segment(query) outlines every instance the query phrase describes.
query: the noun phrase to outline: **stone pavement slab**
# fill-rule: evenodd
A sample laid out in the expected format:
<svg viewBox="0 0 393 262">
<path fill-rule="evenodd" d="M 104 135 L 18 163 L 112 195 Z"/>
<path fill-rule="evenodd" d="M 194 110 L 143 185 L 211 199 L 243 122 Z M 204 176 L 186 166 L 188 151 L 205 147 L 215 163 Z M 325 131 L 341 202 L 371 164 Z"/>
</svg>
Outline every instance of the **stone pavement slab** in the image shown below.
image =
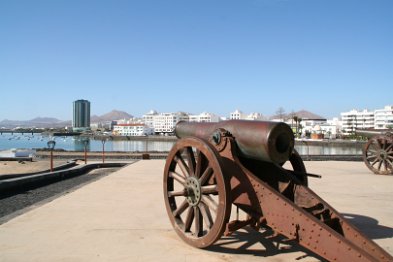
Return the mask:
<svg viewBox="0 0 393 262">
<path fill-rule="evenodd" d="M 243 230 L 228 238 L 220 240 L 218 244 L 208 250 L 200 250 L 184 244 L 172 229 L 166 213 L 162 188 L 162 176 L 165 160 L 143 160 L 130 165 L 104 178 L 38 207 L 0 226 L 0 261 L 263 261 L 319 261 L 314 255 L 298 246 L 277 249 L 274 242 L 262 237 L 267 233 Z M 310 187 L 340 212 L 347 214 L 348 218 L 364 232 L 389 252 L 393 254 L 393 190 L 393 176 L 378 176 L 371 174 L 362 162 L 330 162 L 305 162 L 309 172 L 321 174 L 323 179 L 310 178 Z"/>
</svg>

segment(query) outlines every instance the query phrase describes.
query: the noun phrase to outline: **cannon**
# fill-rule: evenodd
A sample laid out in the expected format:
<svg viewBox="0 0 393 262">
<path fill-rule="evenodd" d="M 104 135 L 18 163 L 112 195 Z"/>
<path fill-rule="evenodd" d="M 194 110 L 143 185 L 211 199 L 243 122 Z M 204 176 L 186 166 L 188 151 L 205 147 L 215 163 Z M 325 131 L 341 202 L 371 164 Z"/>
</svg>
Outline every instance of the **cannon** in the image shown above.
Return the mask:
<svg viewBox="0 0 393 262">
<path fill-rule="evenodd" d="M 323 258 L 332 261 L 393 261 L 393 257 L 352 225 L 340 214 L 308 187 L 307 182 L 308 175 L 301 158 L 294 149 L 294 137 L 291 128 L 284 123 L 263 121 L 232 120 L 215 123 L 200 123 L 178 122 L 175 132 L 179 139 L 168 154 L 163 174 L 163 189 L 166 208 L 169 219 L 175 231 L 181 239 L 192 246 L 199 248 L 206 248 L 212 245 L 224 235 L 227 236 L 248 225 L 256 230 L 267 229 L 297 243 Z M 243 211 L 246 215 L 242 221 L 237 217 L 230 221 L 232 208 Z"/>
<path fill-rule="evenodd" d="M 355 134 L 367 137 L 368 141 L 363 148 L 363 159 L 366 165 L 373 173 L 381 175 L 389 175 L 393 174 L 393 134 L 385 130 L 365 130 L 359 129 L 355 130 Z"/>
</svg>

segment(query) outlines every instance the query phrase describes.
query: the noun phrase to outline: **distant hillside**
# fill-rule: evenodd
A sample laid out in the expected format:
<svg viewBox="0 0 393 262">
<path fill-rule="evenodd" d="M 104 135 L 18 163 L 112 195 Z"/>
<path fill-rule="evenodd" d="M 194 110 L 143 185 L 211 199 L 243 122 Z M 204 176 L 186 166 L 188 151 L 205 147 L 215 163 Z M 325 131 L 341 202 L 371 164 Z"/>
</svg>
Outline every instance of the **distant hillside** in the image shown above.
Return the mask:
<svg viewBox="0 0 393 262">
<path fill-rule="evenodd" d="M 23 127 L 35 127 L 39 128 L 50 127 L 63 127 L 71 124 L 71 121 L 63 121 L 55 118 L 43 117 L 39 117 L 29 120 L 9 120 L 7 119 L 0 121 L 0 127 L 10 128 Z"/>
<path fill-rule="evenodd" d="M 295 116 L 299 117 L 297 118 L 308 119 L 326 119 L 326 118 L 311 112 L 304 110 L 299 110 L 301 111 L 290 113 L 284 113 L 283 116 L 284 119 L 288 119 L 292 118 L 292 114 Z M 278 115 L 274 115 L 269 118 L 271 119 L 277 119 L 281 117 Z"/>
<path fill-rule="evenodd" d="M 91 116 L 91 122 L 102 122 L 116 120 L 124 119 L 128 119 L 133 118 L 133 116 L 123 111 L 113 110 L 110 112 L 100 116 L 96 116 L 96 115 Z"/>
<path fill-rule="evenodd" d="M 64 121 L 55 118 L 45 117 L 39 117 L 29 120 L 9 120 L 7 119 L 0 121 L 0 128 L 2 127 L 7 128 L 26 127 L 49 128 L 55 128 L 69 126 L 73 125 L 71 120 Z M 91 122 L 93 123 L 109 121 L 116 120 L 133 118 L 133 116 L 123 111 L 114 110 L 101 116 L 97 116 L 95 115 L 91 116 Z"/>
<path fill-rule="evenodd" d="M 325 117 L 321 116 L 305 110 L 301 110 L 299 111 L 294 113 L 294 115 L 295 115 L 303 119 L 326 119 Z"/>
</svg>

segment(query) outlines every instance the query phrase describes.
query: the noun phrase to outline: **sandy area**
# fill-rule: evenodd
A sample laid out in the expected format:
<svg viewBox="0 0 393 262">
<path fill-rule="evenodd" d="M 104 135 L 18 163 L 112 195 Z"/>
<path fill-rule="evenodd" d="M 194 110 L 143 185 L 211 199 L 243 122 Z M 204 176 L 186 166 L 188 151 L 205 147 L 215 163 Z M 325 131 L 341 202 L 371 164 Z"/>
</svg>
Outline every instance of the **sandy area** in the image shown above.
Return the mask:
<svg viewBox="0 0 393 262">
<path fill-rule="evenodd" d="M 50 163 L 48 159 L 43 160 L 23 161 L 20 162 L 16 161 L 0 161 L 0 175 L 13 174 L 20 174 L 34 172 L 44 171 L 50 169 Z M 67 160 L 54 160 L 54 167 L 67 163 Z"/>
</svg>

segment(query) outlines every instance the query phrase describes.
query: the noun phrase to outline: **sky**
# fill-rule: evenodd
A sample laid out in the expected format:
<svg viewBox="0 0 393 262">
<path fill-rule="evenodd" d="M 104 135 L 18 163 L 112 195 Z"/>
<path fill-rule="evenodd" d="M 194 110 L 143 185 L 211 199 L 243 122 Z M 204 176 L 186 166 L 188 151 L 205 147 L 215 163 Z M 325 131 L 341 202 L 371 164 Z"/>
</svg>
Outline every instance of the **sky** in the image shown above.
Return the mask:
<svg viewBox="0 0 393 262">
<path fill-rule="evenodd" d="M 0 4 L 0 119 L 27 120 L 37 117 L 52 117 L 64 120 L 72 119 L 72 102 L 79 99 L 90 100 L 92 114 L 101 115 L 115 109 L 125 111 L 138 117 L 154 108 L 159 112 L 173 112 L 182 111 L 192 113 L 211 112 L 225 117 L 238 108 L 245 113 L 258 112 L 268 116 L 273 115 L 282 107 L 287 113 L 304 109 L 327 118 L 339 117 L 340 113 L 356 109 L 378 109 L 393 103 L 393 1 L 389 0 L 151 0 L 24 0 L 2 0 Z"/>
</svg>

